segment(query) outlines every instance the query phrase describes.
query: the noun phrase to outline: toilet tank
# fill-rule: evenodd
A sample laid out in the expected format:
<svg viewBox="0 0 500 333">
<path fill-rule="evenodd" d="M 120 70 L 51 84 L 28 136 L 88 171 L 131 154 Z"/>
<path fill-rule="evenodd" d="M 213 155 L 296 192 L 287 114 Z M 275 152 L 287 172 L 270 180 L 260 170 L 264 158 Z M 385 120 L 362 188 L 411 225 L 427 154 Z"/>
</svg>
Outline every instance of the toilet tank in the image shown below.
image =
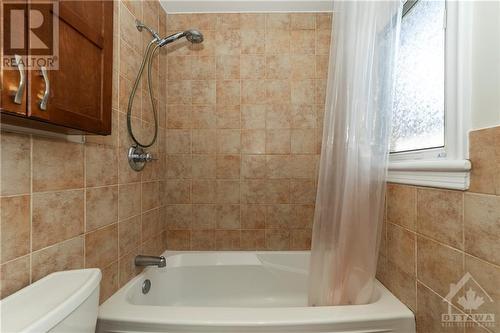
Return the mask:
<svg viewBox="0 0 500 333">
<path fill-rule="evenodd" d="M 99 301 L 99 286 L 101 278 L 101 273 L 99 269 L 83 269 L 79 270 L 64 271 L 53 273 L 0 301 L 0 332 L 5 333 L 24 333 L 33 332 L 40 333 L 44 332 L 85 333 L 95 332 Z"/>
</svg>

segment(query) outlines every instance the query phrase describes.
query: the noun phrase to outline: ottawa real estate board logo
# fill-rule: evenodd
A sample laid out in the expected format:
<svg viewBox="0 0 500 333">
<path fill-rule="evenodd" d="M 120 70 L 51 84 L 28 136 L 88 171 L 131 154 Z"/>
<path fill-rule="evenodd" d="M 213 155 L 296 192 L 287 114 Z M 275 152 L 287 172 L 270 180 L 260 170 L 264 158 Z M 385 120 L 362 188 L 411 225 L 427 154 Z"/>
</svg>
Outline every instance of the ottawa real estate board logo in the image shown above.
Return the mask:
<svg viewBox="0 0 500 333">
<path fill-rule="evenodd" d="M 53 70 L 58 69 L 59 37 L 59 20 L 58 16 L 59 10 L 58 1 L 36 0 L 25 2 L 10 0 L 1 0 L 1 16 L 2 21 L 1 28 L 1 34 L 3 51 L 2 56 L 2 67 L 5 69 L 15 70 L 21 68 L 29 70 L 44 68 L 48 70 Z"/>
<path fill-rule="evenodd" d="M 447 303 L 447 312 L 441 314 L 441 325 L 444 327 L 469 327 L 482 326 L 488 328 L 495 327 L 494 300 L 474 278 L 468 271 L 456 284 L 451 282 L 449 292 L 444 299 L 443 302 Z"/>
</svg>

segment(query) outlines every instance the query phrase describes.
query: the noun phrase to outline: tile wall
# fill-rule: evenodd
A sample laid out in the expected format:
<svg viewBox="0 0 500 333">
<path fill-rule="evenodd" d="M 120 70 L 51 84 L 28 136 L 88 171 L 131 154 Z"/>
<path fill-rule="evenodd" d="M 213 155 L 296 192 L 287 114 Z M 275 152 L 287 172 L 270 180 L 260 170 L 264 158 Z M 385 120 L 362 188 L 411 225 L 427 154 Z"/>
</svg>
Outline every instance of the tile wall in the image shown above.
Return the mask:
<svg viewBox="0 0 500 333">
<path fill-rule="evenodd" d="M 469 192 L 453 191 L 392 184 L 388 184 L 385 231 L 381 247 L 378 276 L 383 283 L 416 314 L 418 333 L 458 332 L 462 333 L 481 332 L 500 332 L 500 254 L 500 127 L 470 132 L 470 158 L 473 165 Z M 442 301 L 449 291 L 450 283 L 457 283 L 466 272 L 470 273 L 495 302 L 489 302 L 483 294 L 485 302 L 480 308 L 480 313 L 494 313 L 497 319 L 496 327 L 469 327 L 465 328 L 441 326 L 441 313 L 447 312 L 447 304 Z M 453 310 L 460 313 L 461 306 L 454 303 L 457 307 Z"/>
<path fill-rule="evenodd" d="M 165 164 L 165 131 L 162 125 L 159 143 L 152 149 L 160 159 L 150 165 L 140 174 L 129 168 L 126 155 L 130 142 L 126 133 L 125 114 L 131 83 L 137 72 L 144 45 L 150 37 L 137 31 L 134 24 L 135 18 L 139 18 L 164 34 L 166 30 L 166 16 L 156 1 L 124 1 L 115 3 L 114 36 L 114 69 L 113 126 L 112 135 L 107 137 L 88 136 L 85 144 L 74 143 L 61 140 L 1 132 L 1 171 L 0 202 L 1 216 L 0 297 L 4 297 L 54 271 L 87 267 L 99 267 L 102 271 L 101 302 L 138 273 L 132 261 L 137 253 L 160 254 L 165 248 L 166 236 L 164 232 L 165 208 L 161 193 L 164 188 Z M 133 124 L 144 140 L 151 133 L 152 119 L 144 85 L 139 91 L 135 104 Z M 160 119 L 165 119 L 166 88 L 166 55 L 161 54 L 154 67 L 156 103 L 160 106 Z"/>
<path fill-rule="evenodd" d="M 225 14 L 167 15 L 167 25 L 170 33 L 190 27 L 199 28 L 205 36 L 204 44 L 194 45 L 184 42 L 171 46 L 168 51 L 167 118 L 166 208 L 168 249 L 184 250 L 296 250 L 309 249 L 314 209 L 317 166 L 319 158 L 331 28 L 331 15 L 324 13 L 274 14 Z"/>
</svg>

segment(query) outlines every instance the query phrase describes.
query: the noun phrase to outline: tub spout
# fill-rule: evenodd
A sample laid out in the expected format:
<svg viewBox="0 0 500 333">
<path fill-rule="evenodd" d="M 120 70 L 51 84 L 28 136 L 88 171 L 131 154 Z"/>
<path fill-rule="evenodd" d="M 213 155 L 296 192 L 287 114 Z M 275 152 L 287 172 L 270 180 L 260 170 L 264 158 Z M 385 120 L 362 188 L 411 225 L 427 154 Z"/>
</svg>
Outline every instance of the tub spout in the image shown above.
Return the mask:
<svg viewBox="0 0 500 333">
<path fill-rule="evenodd" d="M 135 265 L 138 266 L 150 266 L 165 267 L 166 265 L 166 258 L 162 256 L 153 256 L 137 255 L 135 258 Z"/>
</svg>

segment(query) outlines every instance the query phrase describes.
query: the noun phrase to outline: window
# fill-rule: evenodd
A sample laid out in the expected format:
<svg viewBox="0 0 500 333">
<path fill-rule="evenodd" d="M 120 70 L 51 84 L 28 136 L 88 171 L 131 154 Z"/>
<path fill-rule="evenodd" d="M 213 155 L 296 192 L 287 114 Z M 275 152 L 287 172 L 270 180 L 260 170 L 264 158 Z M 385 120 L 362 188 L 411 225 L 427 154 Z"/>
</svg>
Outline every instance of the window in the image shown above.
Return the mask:
<svg viewBox="0 0 500 333">
<path fill-rule="evenodd" d="M 393 128 L 390 146 L 391 153 L 405 152 L 425 149 L 444 148 L 445 144 L 445 41 L 444 19 L 445 7 L 444 1 L 433 1 L 422 0 L 418 1 L 407 1 L 404 6 L 401 27 L 401 43 L 396 74 L 395 102 L 393 112 Z"/>
<path fill-rule="evenodd" d="M 467 159 L 467 135 L 470 124 L 471 41 L 472 13 L 467 2 L 440 0 L 407 0 L 404 4 L 400 38 L 401 44 L 396 72 L 395 101 L 393 111 L 393 128 L 390 144 L 390 159 L 388 177 L 389 182 L 465 190 L 469 185 L 471 164 Z"/>
</svg>

